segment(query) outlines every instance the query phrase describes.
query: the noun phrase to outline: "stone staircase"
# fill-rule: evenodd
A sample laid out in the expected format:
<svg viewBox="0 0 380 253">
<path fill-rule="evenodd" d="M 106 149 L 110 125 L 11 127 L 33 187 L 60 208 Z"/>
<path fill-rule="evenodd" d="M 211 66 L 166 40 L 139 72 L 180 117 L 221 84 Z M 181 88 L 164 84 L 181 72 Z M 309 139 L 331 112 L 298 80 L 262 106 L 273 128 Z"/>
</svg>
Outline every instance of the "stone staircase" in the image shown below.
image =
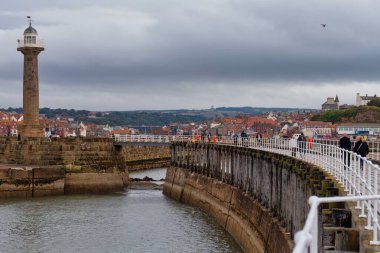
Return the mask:
<svg viewBox="0 0 380 253">
<path fill-rule="evenodd" d="M 348 252 L 352 253 L 355 252 L 359 252 L 359 228 L 352 228 L 352 215 L 351 211 L 345 208 L 344 204 L 332 205 L 330 204 L 323 207 L 321 216 L 322 222 L 322 245 L 325 253 L 341 252 Z"/>
</svg>

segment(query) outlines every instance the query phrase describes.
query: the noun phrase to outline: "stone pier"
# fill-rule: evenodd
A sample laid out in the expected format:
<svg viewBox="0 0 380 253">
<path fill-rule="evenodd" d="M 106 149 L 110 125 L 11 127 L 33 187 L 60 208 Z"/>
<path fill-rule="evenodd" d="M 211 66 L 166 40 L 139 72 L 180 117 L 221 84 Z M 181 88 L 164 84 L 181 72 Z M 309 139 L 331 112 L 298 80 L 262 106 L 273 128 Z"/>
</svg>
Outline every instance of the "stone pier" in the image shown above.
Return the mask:
<svg viewBox="0 0 380 253">
<path fill-rule="evenodd" d="M 317 166 L 283 155 L 241 147 L 196 143 L 174 143 L 171 150 L 172 154 L 171 162 L 172 166 L 168 171 L 164 187 L 164 194 L 178 201 L 200 207 L 216 219 L 235 239 L 245 252 L 259 253 L 282 253 L 291 252 L 295 233 L 303 228 L 309 210 L 308 199 L 311 195 L 324 196 L 334 196 L 343 194 L 342 190 L 337 185 L 333 177 L 326 174 Z M 342 204 L 322 205 L 324 226 L 320 225 L 320 235 L 327 236 L 322 238 L 332 238 L 331 241 L 321 240 L 320 250 L 323 246 L 330 245 L 336 249 L 357 252 L 359 248 L 360 229 L 356 228 L 353 219 L 346 223 L 353 227 L 342 227 L 336 220 L 337 214 L 345 214 L 350 217 L 350 208 Z"/>
<path fill-rule="evenodd" d="M 33 171 L 39 171 L 44 170 L 48 174 L 48 170 L 55 171 L 57 167 L 62 169 L 64 175 L 57 176 L 57 178 L 62 178 L 62 181 L 57 181 L 54 185 L 57 191 L 65 194 L 80 193 L 101 193 L 122 191 L 129 182 L 129 170 L 138 169 L 155 168 L 169 165 L 170 161 L 170 147 L 124 146 L 114 146 L 112 140 L 108 138 L 59 138 L 51 140 L 44 138 L 25 138 L 21 140 L 13 138 L 0 138 L 0 197 L 23 196 L 29 197 L 36 196 L 33 192 L 34 186 L 33 182 L 38 182 L 39 185 L 46 181 L 34 181 L 33 176 Z M 20 182 L 26 182 L 22 185 Z M 45 191 L 47 196 L 48 191 Z"/>
</svg>

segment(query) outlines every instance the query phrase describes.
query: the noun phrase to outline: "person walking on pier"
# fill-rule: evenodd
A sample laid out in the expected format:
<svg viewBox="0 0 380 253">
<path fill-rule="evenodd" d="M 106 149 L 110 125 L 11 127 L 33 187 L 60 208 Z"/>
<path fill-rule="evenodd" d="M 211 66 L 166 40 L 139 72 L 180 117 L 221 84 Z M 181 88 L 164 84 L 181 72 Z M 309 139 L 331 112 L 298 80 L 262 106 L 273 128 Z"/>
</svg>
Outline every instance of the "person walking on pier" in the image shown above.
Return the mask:
<svg viewBox="0 0 380 253">
<path fill-rule="evenodd" d="M 307 142 L 308 146 L 307 144 L 309 150 L 311 150 L 312 149 L 313 139 L 310 137 L 307 138 Z"/>
<path fill-rule="evenodd" d="M 237 133 L 234 133 L 233 138 L 233 142 L 236 147 L 238 145 L 238 141 L 239 137 Z"/>
<path fill-rule="evenodd" d="M 301 156 L 305 153 L 306 145 L 306 140 L 307 142 L 306 138 L 302 132 L 301 133 L 297 140 L 298 144 L 299 151 L 301 155 Z"/>
<path fill-rule="evenodd" d="M 363 158 L 364 158 L 368 155 L 369 151 L 369 148 L 367 143 L 363 140 L 362 136 L 357 136 L 358 140 L 355 145 L 353 151 L 359 155 Z M 363 159 L 360 159 L 360 167 L 362 170 L 363 166 Z"/>
<path fill-rule="evenodd" d="M 248 143 L 248 138 L 247 140 L 248 135 L 243 131 L 242 130 L 241 137 L 243 146 L 245 146 L 246 147 Z"/>
<path fill-rule="evenodd" d="M 291 150 L 291 155 L 294 157 L 296 157 L 297 145 L 297 139 L 295 135 L 293 135 L 291 139 L 289 141 L 289 146 Z"/>
<path fill-rule="evenodd" d="M 350 167 L 351 157 L 349 151 L 351 151 L 352 148 L 350 139 L 349 138 L 347 135 L 347 133 L 344 133 L 342 138 L 341 138 L 339 142 L 339 146 L 342 150 L 344 163 L 346 167 Z"/>
<path fill-rule="evenodd" d="M 256 135 L 256 138 L 258 142 L 261 142 L 261 140 L 263 137 L 261 133 L 259 131 Z"/>
<path fill-rule="evenodd" d="M 201 136 L 201 142 L 204 143 L 205 141 L 205 137 L 206 135 L 204 131 L 202 131 Z"/>
</svg>

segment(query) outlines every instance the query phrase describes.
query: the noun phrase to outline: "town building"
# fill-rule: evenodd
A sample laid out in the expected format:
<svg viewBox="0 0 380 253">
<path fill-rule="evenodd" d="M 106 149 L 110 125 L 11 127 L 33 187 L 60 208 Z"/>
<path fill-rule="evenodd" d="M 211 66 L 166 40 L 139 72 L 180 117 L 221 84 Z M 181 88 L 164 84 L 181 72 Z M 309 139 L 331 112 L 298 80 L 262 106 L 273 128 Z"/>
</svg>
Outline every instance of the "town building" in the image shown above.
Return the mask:
<svg viewBox="0 0 380 253">
<path fill-rule="evenodd" d="M 356 106 L 366 106 L 368 103 L 369 102 L 373 99 L 377 98 L 376 94 L 373 96 L 368 96 L 368 94 L 364 95 L 366 96 L 361 96 L 360 93 L 357 93 L 356 98 Z"/>
<path fill-rule="evenodd" d="M 380 135 L 380 123 L 342 123 L 337 126 L 337 132 L 338 134 L 342 134 L 346 133 L 349 135 L 357 135 L 372 136 L 376 136 Z"/>
<path fill-rule="evenodd" d="M 167 126 L 164 126 L 160 128 L 152 128 L 151 130 L 151 134 L 156 135 L 170 135 L 171 133 L 171 128 Z"/>
<path fill-rule="evenodd" d="M 18 123 L 14 121 L 5 120 L 1 120 L 0 123 L 0 136 L 17 136 L 18 132 Z"/>
<path fill-rule="evenodd" d="M 66 136 L 69 137 L 86 137 L 87 135 L 87 127 L 83 122 L 77 123 L 79 122 L 75 122 L 69 118 L 68 128 L 68 132 Z"/>
<path fill-rule="evenodd" d="M 333 110 L 339 110 L 339 99 L 337 94 L 335 98 L 335 99 L 332 97 L 328 97 L 325 103 L 322 104 L 322 111 Z"/>
<path fill-rule="evenodd" d="M 315 138 L 332 138 L 335 134 L 336 136 L 336 126 L 329 122 L 315 121 L 303 121 L 305 122 L 300 122 L 300 127 L 302 132 L 307 136 Z"/>
</svg>

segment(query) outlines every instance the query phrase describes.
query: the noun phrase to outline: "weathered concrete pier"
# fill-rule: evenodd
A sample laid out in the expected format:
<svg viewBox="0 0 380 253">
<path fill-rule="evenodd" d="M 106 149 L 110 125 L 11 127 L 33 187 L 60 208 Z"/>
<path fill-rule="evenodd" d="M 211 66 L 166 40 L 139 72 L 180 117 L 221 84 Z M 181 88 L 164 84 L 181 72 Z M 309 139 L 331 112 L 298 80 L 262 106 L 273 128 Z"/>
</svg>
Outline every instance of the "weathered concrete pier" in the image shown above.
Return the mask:
<svg viewBox="0 0 380 253">
<path fill-rule="evenodd" d="M 172 165 L 168 170 L 163 192 L 168 196 L 181 202 L 200 207 L 216 219 L 235 239 L 246 252 L 292 252 L 294 234 L 303 228 L 309 211 L 308 198 L 313 195 L 326 197 L 344 195 L 343 189 L 338 186 L 335 178 L 325 172 L 318 166 L 288 156 L 250 148 L 186 142 L 179 142 L 172 145 Z M 325 240 L 320 240 L 319 250 L 323 253 L 323 246 L 329 245 L 333 248 L 353 252 L 359 252 L 359 246 L 365 252 L 377 252 L 363 246 L 370 233 L 365 231 L 363 225 L 358 219 L 359 214 L 355 210 L 354 206 L 340 203 L 323 205 L 324 226 L 319 227 L 319 234 Z M 331 242 L 325 238 L 331 238 Z"/>
</svg>

